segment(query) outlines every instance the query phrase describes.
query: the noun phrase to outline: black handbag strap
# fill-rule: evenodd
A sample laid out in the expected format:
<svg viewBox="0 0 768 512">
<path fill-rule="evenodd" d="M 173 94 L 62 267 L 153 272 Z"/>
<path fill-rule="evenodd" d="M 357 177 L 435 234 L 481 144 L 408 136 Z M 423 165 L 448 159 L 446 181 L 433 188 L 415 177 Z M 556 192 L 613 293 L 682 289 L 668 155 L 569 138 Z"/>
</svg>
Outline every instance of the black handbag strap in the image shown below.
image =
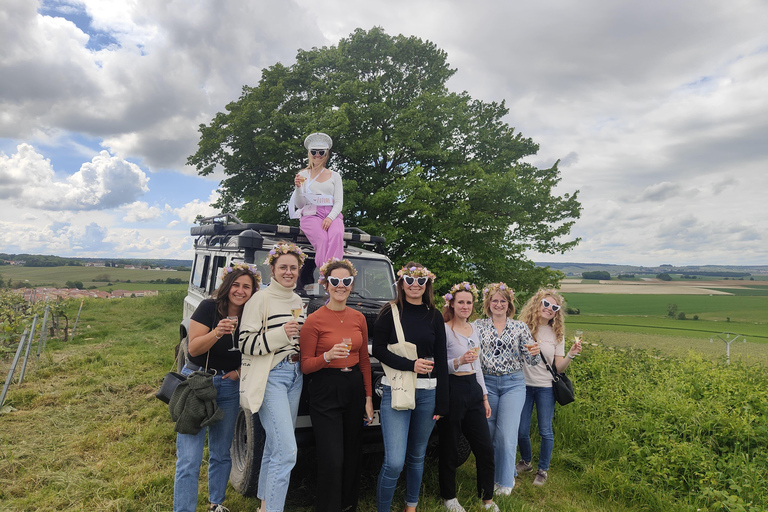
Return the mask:
<svg viewBox="0 0 768 512">
<path fill-rule="evenodd" d="M 553 361 L 551 367 L 550 365 L 541 353 L 541 358 L 545 363 L 547 370 L 552 374 L 553 380 L 557 381 L 558 379 L 559 381 L 559 375 L 557 372 L 556 365 L 553 356 Z"/>
</svg>

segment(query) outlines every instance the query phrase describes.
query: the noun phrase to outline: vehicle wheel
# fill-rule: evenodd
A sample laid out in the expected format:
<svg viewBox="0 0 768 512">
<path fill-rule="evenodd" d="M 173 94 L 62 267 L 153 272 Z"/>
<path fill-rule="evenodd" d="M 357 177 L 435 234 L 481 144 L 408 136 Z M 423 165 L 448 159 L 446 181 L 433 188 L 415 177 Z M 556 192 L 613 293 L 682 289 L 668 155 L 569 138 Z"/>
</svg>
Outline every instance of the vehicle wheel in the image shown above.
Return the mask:
<svg viewBox="0 0 768 512">
<path fill-rule="evenodd" d="M 262 456 L 265 442 L 265 433 L 257 414 L 251 414 L 249 410 L 240 408 L 235 428 L 234 437 L 231 449 L 232 467 L 230 475 L 230 480 L 234 489 L 245 497 L 256 497 Z"/>
</svg>

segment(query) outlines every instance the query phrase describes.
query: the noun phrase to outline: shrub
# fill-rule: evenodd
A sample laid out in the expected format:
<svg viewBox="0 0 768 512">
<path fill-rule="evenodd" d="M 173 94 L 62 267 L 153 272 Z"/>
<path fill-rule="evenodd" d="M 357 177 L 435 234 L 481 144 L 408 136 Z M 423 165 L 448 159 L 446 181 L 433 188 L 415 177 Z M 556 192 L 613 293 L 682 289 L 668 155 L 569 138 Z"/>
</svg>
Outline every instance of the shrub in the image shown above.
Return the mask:
<svg viewBox="0 0 768 512">
<path fill-rule="evenodd" d="M 566 313 L 569 315 L 579 315 L 580 313 L 580 309 L 578 308 L 572 308 L 568 307 L 567 309 L 566 307 Z"/>
<path fill-rule="evenodd" d="M 677 319 L 680 320 L 685 320 L 686 318 L 686 314 L 683 312 L 679 312 L 677 316 Z"/>
<path fill-rule="evenodd" d="M 699 319 L 698 315 L 694 315 L 693 318 L 694 321 L 700 320 Z"/>
</svg>

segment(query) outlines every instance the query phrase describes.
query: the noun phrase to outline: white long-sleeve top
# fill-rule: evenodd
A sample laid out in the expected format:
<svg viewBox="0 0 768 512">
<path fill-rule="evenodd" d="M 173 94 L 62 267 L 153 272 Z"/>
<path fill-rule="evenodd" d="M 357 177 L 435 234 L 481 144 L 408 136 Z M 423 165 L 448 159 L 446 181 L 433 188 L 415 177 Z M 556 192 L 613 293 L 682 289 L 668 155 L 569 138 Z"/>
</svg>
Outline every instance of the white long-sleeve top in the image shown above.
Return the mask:
<svg viewBox="0 0 768 512">
<path fill-rule="evenodd" d="M 469 324 L 472 328 L 472 334 L 468 337 L 462 335 L 456 332 L 446 322 L 445 326 L 448 368 L 449 374 L 461 372 L 474 372 L 478 383 L 482 389 L 484 395 L 487 395 L 487 390 L 485 385 L 483 373 L 480 369 L 480 362 L 479 358 L 475 363 L 474 369 L 471 364 L 467 363 L 456 368 L 454 368 L 453 360 L 459 358 L 470 349 L 470 340 L 472 340 L 472 346 L 479 347 L 480 343 L 477 331 L 474 325 Z"/>
<path fill-rule="evenodd" d="M 296 206 L 300 209 L 310 203 L 305 200 L 304 193 L 319 194 L 333 196 L 334 200 L 333 206 L 327 217 L 333 220 L 340 214 L 343 207 L 343 188 L 341 176 L 337 171 L 330 171 L 331 178 L 323 182 L 314 181 L 310 183 L 310 173 L 307 168 L 299 172 L 299 175 L 305 177 L 306 181 L 296 190 L 295 197 Z"/>
</svg>

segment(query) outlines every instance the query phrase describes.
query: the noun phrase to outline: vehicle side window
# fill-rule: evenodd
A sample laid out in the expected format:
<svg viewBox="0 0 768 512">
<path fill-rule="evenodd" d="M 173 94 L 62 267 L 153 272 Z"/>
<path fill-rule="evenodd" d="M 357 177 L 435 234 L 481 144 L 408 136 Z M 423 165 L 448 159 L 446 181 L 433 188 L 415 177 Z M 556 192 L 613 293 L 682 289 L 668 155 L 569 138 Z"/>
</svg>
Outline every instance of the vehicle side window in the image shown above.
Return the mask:
<svg viewBox="0 0 768 512">
<path fill-rule="evenodd" d="M 215 256 L 213 259 L 213 264 L 211 270 L 209 282 L 208 293 L 212 293 L 221 283 L 220 274 L 220 270 L 225 266 L 226 262 L 226 256 Z"/>
<path fill-rule="evenodd" d="M 195 286 L 201 288 L 205 287 L 206 278 L 209 264 L 210 256 L 204 255 L 196 255 L 193 272 L 193 275 L 191 283 Z"/>
</svg>

